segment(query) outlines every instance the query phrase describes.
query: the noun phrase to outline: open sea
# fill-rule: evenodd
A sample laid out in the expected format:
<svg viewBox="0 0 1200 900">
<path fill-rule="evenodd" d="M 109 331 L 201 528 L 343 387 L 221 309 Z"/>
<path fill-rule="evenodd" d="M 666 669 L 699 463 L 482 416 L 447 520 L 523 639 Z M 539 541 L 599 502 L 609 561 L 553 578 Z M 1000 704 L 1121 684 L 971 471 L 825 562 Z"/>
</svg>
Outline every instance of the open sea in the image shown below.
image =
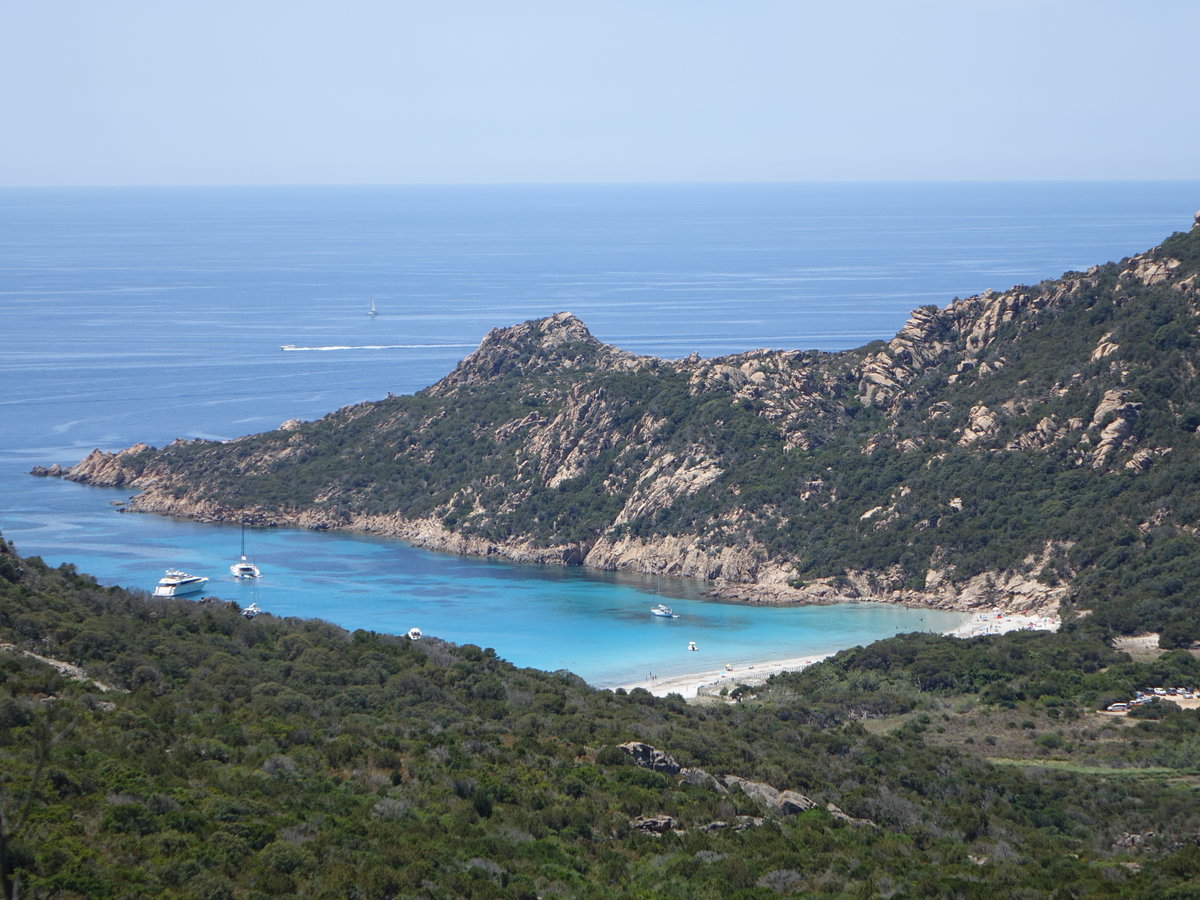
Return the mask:
<svg viewBox="0 0 1200 900">
<path fill-rule="evenodd" d="M 1037 281 L 1137 253 L 1190 226 L 1200 202 L 1200 181 L 1131 183 L 906 184 L 0 189 L 0 531 L 23 553 L 94 574 L 101 582 L 150 590 L 167 566 L 210 576 L 208 595 L 259 605 L 276 615 L 318 617 L 346 627 L 401 633 L 416 625 L 429 635 L 491 648 L 516 665 L 571 670 L 597 686 L 841 649 L 909 630 L 947 630 L 964 617 L 863 603 L 811 608 L 755 608 L 706 600 L 698 583 L 516 565 L 424 552 L 395 541 L 278 529 L 248 532 L 248 553 L 265 572 L 257 583 L 237 583 L 227 573 L 239 550 L 238 529 L 116 512 L 127 493 L 29 477 L 32 465 L 76 462 L 96 446 L 111 451 L 142 441 L 159 446 L 178 437 L 224 439 L 275 427 L 288 418 L 313 419 L 343 405 L 419 390 L 449 372 L 491 329 L 565 310 L 578 314 L 599 339 L 635 352 L 670 357 L 728 354 L 762 347 L 838 350 L 893 336 L 916 306 Z M 680 619 L 655 619 L 647 610 L 658 601 L 673 605 Z"/>
</svg>

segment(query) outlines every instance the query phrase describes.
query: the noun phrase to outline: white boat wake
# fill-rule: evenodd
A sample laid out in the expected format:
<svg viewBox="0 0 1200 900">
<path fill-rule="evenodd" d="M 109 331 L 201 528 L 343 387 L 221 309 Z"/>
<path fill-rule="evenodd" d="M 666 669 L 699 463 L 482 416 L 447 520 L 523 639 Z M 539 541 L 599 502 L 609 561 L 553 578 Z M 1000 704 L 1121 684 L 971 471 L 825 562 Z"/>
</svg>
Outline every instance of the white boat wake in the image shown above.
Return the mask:
<svg viewBox="0 0 1200 900">
<path fill-rule="evenodd" d="M 310 351 L 380 350 L 421 349 L 453 349 L 474 348 L 476 344 L 461 343 L 429 344 L 363 345 L 300 346 L 289 344 L 281 345 L 280 350 L 287 352 Z"/>
</svg>

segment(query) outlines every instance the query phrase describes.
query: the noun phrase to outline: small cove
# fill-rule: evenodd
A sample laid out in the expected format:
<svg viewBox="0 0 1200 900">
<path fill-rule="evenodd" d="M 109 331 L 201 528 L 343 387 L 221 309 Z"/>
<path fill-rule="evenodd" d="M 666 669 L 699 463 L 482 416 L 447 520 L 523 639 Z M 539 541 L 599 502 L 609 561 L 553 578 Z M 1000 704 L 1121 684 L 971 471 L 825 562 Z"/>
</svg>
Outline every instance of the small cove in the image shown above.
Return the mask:
<svg viewBox="0 0 1200 900">
<path fill-rule="evenodd" d="M 76 462 L 90 451 L 185 438 L 225 439 L 272 428 L 288 418 L 314 419 L 342 405 L 420 390 L 451 370 L 490 328 L 570 309 L 600 338 L 631 351 L 664 356 L 717 355 L 764 347 L 837 350 L 892 336 L 915 306 L 1045 278 L 1140 251 L 1190 223 L 1197 184 L 1103 185 L 840 185 L 387 189 L 124 189 L 0 190 L 0 257 L 6 276 L 0 295 L 0 531 L 24 553 L 75 566 L 107 583 L 149 590 L 167 566 L 212 577 L 209 593 L 281 615 L 323 618 L 344 627 L 401 633 L 416 625 L 429 635 L 491 648 L 517 665 L 570 670 L 601 687 L 716 667 L 823 653 L 905 631 L 950 629 L 962 616 L 866 603 L 812 608 L 752 607 L 706 600 L 701 583 L 533 567 L 443 555 L 363 536 L 278 530 L 248 533 L 248 552 L 265 571 L 260 584 L 236 583 L 226 569 L 239 553 L 238 529 L 116 512 L 126 494 L 27 476 L 32 465 Z M 648 609 L 664 599 L 681 618 L 656 620 Z M 286 345 L 337 349 L 281 353 Z M 380 315 L 366 315 L 373 294 Z"/>
<path fill-rule="evenodd" d="M 24 552 L 40 555 L 53 565 L 67 562 L 107 583 L 150 590 L 165 568 L 176 567 L 211 578 L 204 596 L 259 606 L 274 615 L 322 619 L 346 628 L 400 634 L 418 626 L 425 635 L 492 648 L 514 664 L 548 670 L 568 669 L 596 686 L 611 686 L 731 664 L 738 666 L 832 651 L 905 631 L 948 630 L 966 618 L 961 614 L 868 603 L 805 607 L 759 607 L 705 599 L 703 583 L 682 579 L 611 575 L 575 568 L 538 567 L 424 551 L 396 541 L 350 534 L 283 529 L 247 530 L 247 554 L 264 572 L 258 581 L 237 581 L 227 571 L 241 549 L 239 528 L 139 514 L 120 514 L 114 507 L 128 492 L 40 480 L 47 494 L 58 494 L 59 514 L 48 515 L 26 510 L 31 525 L 18 544 Z M 680 616 L 669 621 L 649 615 L 651 605 L 668 602 Z"/>
</svg>

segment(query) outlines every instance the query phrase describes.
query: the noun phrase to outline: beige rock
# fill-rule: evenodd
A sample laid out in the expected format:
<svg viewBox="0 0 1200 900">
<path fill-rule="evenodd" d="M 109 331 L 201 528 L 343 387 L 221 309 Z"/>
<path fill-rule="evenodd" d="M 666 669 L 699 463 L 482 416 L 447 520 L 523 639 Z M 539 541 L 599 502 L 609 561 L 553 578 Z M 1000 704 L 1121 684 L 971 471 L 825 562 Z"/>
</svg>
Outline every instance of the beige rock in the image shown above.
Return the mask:
<svg viewBox="0 0 1200 900">
<path fill-rule="evenodd" d="M 1129 392 L 1122 389 L 1109 389 L 1104 395 L 1094 412 L 1089 427 L 1094 428 L 1101 425 L 1112 415 L 1116 415 L 1123 409 L 1127 407 L 1135 410 L 1141 407 L 1141 403 L 1129 404 L 1128 400 Z"/>
<path fill-rule="evenodd" d="M 1113 335 L 1110 331 L 1101 337 L 1091 355 L 1091 360 L 1097 360 L 1115 353 L 1120 347 L 1112 341 Z"/>
<path fill-rule="evenodd" d="M 983 405 L 976 405 L 969 411 L 968 421 L 958 442 L 960 446 L 967 446 L 993 436 L 999 430 L 1000 421 L 996 414 Z"/>
<path fill-rule="evenodd" d="M 1159 259 L 1147 255 L 1133 257 L 1131 268 L 1126 269 L 1124 273 L 1148 286 L 1163 284 L 1169 281 L 1181 264 L 1180 260 L 1171 258 Z"/>
</svg>

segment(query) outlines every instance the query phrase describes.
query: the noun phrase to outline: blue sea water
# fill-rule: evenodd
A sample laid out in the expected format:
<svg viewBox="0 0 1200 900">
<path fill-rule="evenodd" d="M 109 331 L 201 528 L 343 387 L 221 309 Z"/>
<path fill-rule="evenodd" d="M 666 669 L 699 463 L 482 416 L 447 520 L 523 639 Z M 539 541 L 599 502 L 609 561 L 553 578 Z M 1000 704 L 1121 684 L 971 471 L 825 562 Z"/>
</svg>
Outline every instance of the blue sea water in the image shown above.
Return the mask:
<svg viewBox="0 0 1200 900">
<path fill-rule="evenodd" d="M 108 583 L 149 588 L 168 565 L 212 576 L 210 593 L 286 615 L 315 616 L 349 627 L 402 633 L 415 624 L 429 634 L 490 647 L 519 665 L 571 669 L 599 686 L 745 661 L 826 652 L 906 630 L 949 628 L 956 616 L 866 604 L 800 609 L 751 608 L 705 600 L 698 584 L 519 566 L 429 553 L 386 540 L 282 530 L 251 532 L 249 550 L 266 572 L 259 584 L 237 584 L 225 574 L 239 544 L 236 529 L 117 513 L 109 503 L 127 494 L 28 477 L 31 465 L 75 462 L 90 450 L 197 437 L 223 439 L 275 427 L 288 418 L 312 419 L 342 405 L 418 390 L 447 373 L 492 328 L 568 309 L 584 319 L 598 338 L 636 352 L 670 357 L 725 354 L 763 347 L 837 350 L 892 336 L 916 306 L 1050 277 L 1135 253 L 1188 226 L 1200 200 L 1200 182 L 1140 183 L 898 184 L 152 189 L 0 189 L 0 531 L 24 553 L 74 565 Z M 663 597 L 683 615 L 674 621 L 653 619 L 646 611 Z M 372 296 L 381 314 L 366 316 Z"/>
</svg>

